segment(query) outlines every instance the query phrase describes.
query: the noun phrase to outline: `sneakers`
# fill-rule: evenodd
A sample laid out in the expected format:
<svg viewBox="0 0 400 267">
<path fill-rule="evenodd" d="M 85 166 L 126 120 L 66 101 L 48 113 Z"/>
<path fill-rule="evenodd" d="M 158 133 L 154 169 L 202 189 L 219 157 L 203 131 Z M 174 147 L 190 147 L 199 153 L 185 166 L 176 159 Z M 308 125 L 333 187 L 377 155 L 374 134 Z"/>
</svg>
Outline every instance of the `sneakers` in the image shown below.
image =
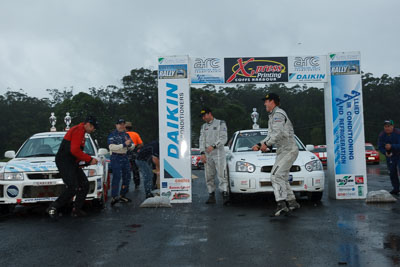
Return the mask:
<svg viewBox="0 0 400 267">
<path fill-rule="evenodd" d="M 119 198 L 119 202 L 123 203 L 127 203 L 132 201 L 132 200 L 124 196 L 120 196 Z"/>
<path fill-rule="evenodd" d="M 204 203 L 208 204 L 214 204 L 216 203 L 215 192 L 211 193 L 210 192 L 208 200 Z"/>
<path fill-rule="evenodd" d="M 288 215 L 290 211 L 286 204 L 287 203 L 283 200 L 277 202 L 277 207 L 275 211 L 269 216 L 273 217 L 277 217 L 281 215 Z"/>
<path fill-rule="evenodd" d="M 120 201 L 119 200 L 118 198 L 114 198 L 114 196 L 111 200 L 110 205 L 113 206 Z"/>
<path fill-rule="evenodd" d="M 296 209 L 299 209 L 300 208 L 300 204 L 294 199 L 295 200 L 291 200 L 287 201 L 287 205 L 291 212 L 292 211 Z"/>
<path fill-rule="evenodd" d="M 83 209 L 77 208 L 74 207 L 71 213 L 71 216 L 74 217 L 83 217 L 87 216 L 87 213 L 82 210 Z"/>
<path fill-rule="evenodd" d="M 229 204 L 229 200 L 230 201 L 228 192 L 225 191 L 225 193 L 224 191 L 222 195 L 223 199 L 223 205 L 225 205 L 225 206 Z"/>
<path fill-rule="evenodd" d="M 50 218 L 54 220 L 58 219 L 59 215 L 57 209 L 54 207 L 50 207 L 52 206 L 48 207 L 46 210 L 47 215 L 48 214 Z"/>
</svg>

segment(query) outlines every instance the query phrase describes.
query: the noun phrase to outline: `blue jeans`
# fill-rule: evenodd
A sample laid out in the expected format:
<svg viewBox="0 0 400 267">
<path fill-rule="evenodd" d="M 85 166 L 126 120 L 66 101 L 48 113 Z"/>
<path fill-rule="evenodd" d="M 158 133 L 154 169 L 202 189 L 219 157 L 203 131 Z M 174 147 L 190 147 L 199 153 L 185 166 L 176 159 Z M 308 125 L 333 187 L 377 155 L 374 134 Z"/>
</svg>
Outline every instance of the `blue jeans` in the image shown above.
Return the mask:
<svg viewBox="0 0 400 267">
<path fill-rule="evenodd" d="M 131 170 L 129 161 L 127 155 L 124 155 L 112 154 L 110 160 L 111 158 L 111 164 L 113 176 L 112 181 L 112 185 L 111 196 L 113 197 L 117 197 L 118 195 L 125 196 L 125 195 L 129 190 L 129 185 L 131 177 Z M 120 182 L 122 176 L 122 182 L 121 191 L 120 188 Z"/>
<path fill-rule="evenodd" d="M 400 161 L 399 156 L 394 156 L 390 157 L 386 157 L 387 162 L 387 166 L 390 173 L 391 185 L 392 183 L 393 190 L 399 192 L 399 183 L 398 168 L 400 168 Z"/>
<path fill-rule="evenodd" d="M 152 169 L 147 161 L 137 160 L 135 161 L 139 169 L 140 177 L 144 184 L 145 193 L 151 193 L 152 188 L 153 184 L 153 174 Z"/>
</svg>

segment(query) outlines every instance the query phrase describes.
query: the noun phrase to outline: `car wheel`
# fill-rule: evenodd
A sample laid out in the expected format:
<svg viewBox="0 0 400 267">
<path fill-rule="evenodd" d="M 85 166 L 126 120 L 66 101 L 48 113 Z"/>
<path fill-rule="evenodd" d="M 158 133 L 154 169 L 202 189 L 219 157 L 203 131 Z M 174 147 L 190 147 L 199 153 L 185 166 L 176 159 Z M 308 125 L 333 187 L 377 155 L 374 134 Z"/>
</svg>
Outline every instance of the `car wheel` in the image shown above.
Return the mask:
<svg viewBox="0 0 400 267">
<path fill-rule="evenodd" d="M 308 194 L 308 197 L 310 201 L 314 201 L 316 202 L 321 201 L 323 193 L 324 192 L 312 192 Z"/>
</svg>

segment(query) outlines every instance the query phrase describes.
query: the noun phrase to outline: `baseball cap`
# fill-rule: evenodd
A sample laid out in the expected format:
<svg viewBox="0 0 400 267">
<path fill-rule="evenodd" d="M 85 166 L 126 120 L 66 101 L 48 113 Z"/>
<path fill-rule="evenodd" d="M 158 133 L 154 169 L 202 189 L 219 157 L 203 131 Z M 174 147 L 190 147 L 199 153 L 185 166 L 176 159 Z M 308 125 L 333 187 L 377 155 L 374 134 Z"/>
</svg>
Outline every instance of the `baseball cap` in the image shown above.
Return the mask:
<svg viewBox="0 0 400 267">
<path fill-rule="evenodd" d="M 96 118 L 94 116 L 90 115 L 88 116 L 87 116 L 84 122 L 87 123 L 89 123 L 93 125 L 95 129 L 98 129 L 98 122 Z"/>
<path fill-rule="evenodd" d="M 120 118 L 119 118 L 116 123 L 117 124 L 127 123 L 126 122 L 124 119 Z"/>
<path fill-rule="evenodd" d="M 394 125 L 394 124 L 393 120 L 385 120 L 384 123 L 384 125 Z"/>
<path fill-rule="evenodd" d="M 262 99 L 263 101 L 268 100 L 274 100 L 274 101 L 279 103 L 280 102 L 280 98 L 279 95 L 278 95 L 275 93 L 269 93 L 263 98 Z"/>
<path fill-rule="evenodd" d="M 206 114 L 212 112 L 211 109 L 206 107 L 207 108 L 202 108 L 200 112 L 200 117 L 202 117 Z"/>
</svg>

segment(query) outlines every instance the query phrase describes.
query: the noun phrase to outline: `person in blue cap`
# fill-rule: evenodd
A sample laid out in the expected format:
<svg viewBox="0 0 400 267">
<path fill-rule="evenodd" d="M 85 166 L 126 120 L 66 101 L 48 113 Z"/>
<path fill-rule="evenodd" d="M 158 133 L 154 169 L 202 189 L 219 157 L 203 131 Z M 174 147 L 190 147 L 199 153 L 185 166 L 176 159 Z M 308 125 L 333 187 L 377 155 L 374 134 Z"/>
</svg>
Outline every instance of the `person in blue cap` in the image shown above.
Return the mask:
<svg viewBox="0 0 400 267">
<path fill-rule="evenodd" d="M 108 135 L 107 141 L 111 155 L 110 159 L 111 163 L 111 167 L 113 171 L 113 175 L 111 187 L 111 206 L 112 206 L 119 202 L 126 203 L 132 201 L 125 196 L 129 190 L 129 185 L 131 177 L 131 171 L 130 164 L 127 153 L 135 148 L 135 145 L 125 130 L 125 119 L 118 119 L 116 123 L 116 129 Z M 122 185 L 120 188 L 120 181 L 122 177 Z"/>
</svg>

